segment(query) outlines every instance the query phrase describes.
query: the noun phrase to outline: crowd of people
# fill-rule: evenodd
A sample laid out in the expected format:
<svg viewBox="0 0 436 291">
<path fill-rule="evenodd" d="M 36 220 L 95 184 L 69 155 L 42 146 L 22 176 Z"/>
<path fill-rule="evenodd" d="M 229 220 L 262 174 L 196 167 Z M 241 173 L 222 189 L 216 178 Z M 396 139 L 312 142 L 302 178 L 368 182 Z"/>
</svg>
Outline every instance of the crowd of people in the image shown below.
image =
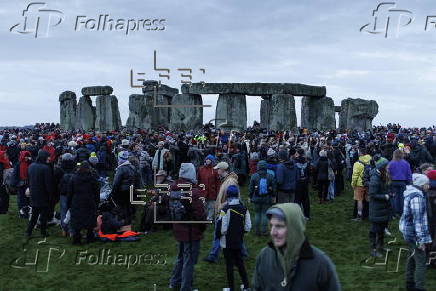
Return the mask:
<svg viewBox="0 0 436 291">
<path fill-rule="evenodd" d="M 305 235 L 306 224 L 312 216 L 309 185 L 317 192 L 317 204 L 332 203 L 336 197 L 343 194 L 347 182 L 353 187 L 355 208 L 352 219 L 357 222 L 367 219 L 372 223 L 369 232 L 369 254 L 375 257 L 385 256 L 384 237 L 394 225 L 393 219 L 398 219 L 399 228 L 410 250 L 406 271 L 406 283 L 408 290 L 425 290 L 425 273 L 428 254 L 436 251 L 436 170 L 432 169 L 436 158 L 436 128 L 404 128 L 396 124 L 374 127 L 366 132 L 333 130 L 327 131 L 300 129 L 293 131 L 267 131 L 256 124 L 243 131 L 225 131 L 206 124 L 202 130 L 173 132 L 165 129 L 144 129 L 101 132 L 66 131 L 54 124 L 38 124 L 31 128 L 0 129 L 0 172 L 3 182 L 0 192 L 0 214 L 9 210 L 9 195 L 17 194 L 18 217 L 29 220 L 25 235 L 29 237 L 38 225 L 42 235 L 48 237 L 47 224 L 59 224 L 63 235 L 71 238 L 73 244 L 82 244 L 82 231 L 86 231 L 86 243 L 115 234 L 124 239 L 138 235 L 132 229 L 133 221 L 140 219 L 140 231 L 157 231 L 160 225 L 172 229 L 179 244 L 178 254 L 170 281 L 170 287 L 191 290 L 194 270 L 200 251 L 200 242 L 209 224 L 215 237 L 205 262 L 216 263 L 222 247 L 227 270 L 228 287 L 234 291 L 233 267 L 237 267 L 245 290 L 287 290 L 292 286 L 299 290 L 341 290 L 333 264 L 327 255 L 309 243 Z M 248 255 L 243 236 L 252 228 L 256 236 L 270 236 L 271 242 L 258 254 L 253 280 L 249 281 L 243 258 Z M 144 189 L 150 196 L 140 217 L 130 195 Z M 241 187 L 247 187 L 248 199 L 241 196 Z M 197 220 L 205 223 L 178 223 L 184 221 Z M 175 223 L 157 224 L 156 219 Z M 185 199 L 186 186 L 189 188 L 189 199 Z M 249 204 L 254 215 L 250 215 Z"/>
</svg>

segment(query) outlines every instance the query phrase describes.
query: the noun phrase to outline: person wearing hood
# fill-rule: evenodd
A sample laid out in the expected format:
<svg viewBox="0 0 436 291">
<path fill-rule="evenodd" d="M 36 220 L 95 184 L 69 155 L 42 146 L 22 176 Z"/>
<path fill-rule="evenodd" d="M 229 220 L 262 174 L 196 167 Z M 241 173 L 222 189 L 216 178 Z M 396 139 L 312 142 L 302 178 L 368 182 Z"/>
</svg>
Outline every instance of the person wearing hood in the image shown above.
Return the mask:
<svg viewBox="0 0 436 291">
<path fill-rule="evenodd" d="M 354 195 L 354 200 L 357 201 L 357 214 L 356 221 L 361 221 L 363 212 L 363 205 L 364 201 L 368 201 L 368 191 L 364 184 L 364 180 L 365 168 L 366 167 L 370 166 L 371 157 L 363 147 L 359 151 L 359 160 L 353 164 L 353 169 L 351 185 L 353 187 Z"/>
<path fill-rule="evenodd" d="M 55 184 L 57 187 L 59 194 L 60 211 L 61 219 L 60 223 L 62 231 L 62 235 L 65 237 L 69 235 L 69 226 L 64 222 L 68 208 L 68 188 L 71 182 L 74 172 L 76 165 L 74 156 L 70 153 L 64 153 L 61 157 L 59 166 L 55 166 L 54 173 Z"/>
<path fill-rule="evenodd" d="M 178 253 L 171 276 L 169 288 L 180 288 L 180 290 L 192 290 L 193 277 L 194 273 L 194 266 L 197 262 L 200 249 L 200 242 L 203 237 L 203 233 L 205 229 L 205 224 L 201 223 L 173 223 L 173 231 L 175 238 L 178 243 Z M 204 221 L 206 218 L 206 214 L 204 210 L 204 206 L 201 200 L 200 189 L 193 185 L 197 184 L 196 173 L 194 165 L 191 163 L 182 163 L 179 172 L 179 178 L 171 186 L 171 191 L 181 191 L 180 184 L 187 184 L 192 185 L 191 194 L 192 200 L 189 207 L 186 207 L 189 220 L 200 221 Z"/>
<path fill-rule="evenodd" d="M 288 152 L 285 150 L 281 150 L 279 153 L 279 159 L 280 163 L 277 166 L 276 174 L 277 190 L 277 203 L 283 203 L 294 202 L 295 198 L 295 192 L 297 181 L 297 177 L 298 173 L 293 160 L 288 158 Z"/>
<path fill-rule="evenodd" d="M 40 215 L 41 229 L 41 233 L 44 237 L 48 236 L 47 229 L 46 231 L 48 217 L 49 213 L 50 201 L 54 194 L 54 180 L 52 168 L 48 165 L 50 157 L 50 155 L 47 151 L 39 150 L 36 162 L 31 164 L 28 170 L 28 175 L 31 206 L 32 206 L 32 212 L 27 229 L 27 236 L 30 237 Z"/>
<path fill-rule="evenodd" d="M 391 208 L 389 190 L 387 183 L 388 178 L 386 168 L 388 164 L 388 160 L 384 158 L 380 158 L 375 164 L 375 168 L 371 170 L 370 174 L 369 193 L 369 220 L 371 223 L 371 228 L 369 234 L 371 256 L 377 257 L 381 257 L 384 250 L 384 237 L 385 231 L 391 218 L 392 209 Z"/>
<path fill-rule="evenodd" d="M 258 236 L 263 235 L 267 236 L 267 221 L 266 212 L 273 202 L 273 198 L 277 197 L 277 186 L 274 178 L 271 174 L 267 173 L 267 165 L 266 161 L 262 160 L 257 163 L 257 172 L 251 176 L 248 192 L 249 191 L 250 200 L 254 205 L 254 209 L 255 215 L 254 224 L 255 234 Z"/>
<path fill-rule="evenodd" d="M 215 216 L 214 212 L 215 206 L 215 202 L 220 185 L 220 179 L 218 173 L 218 171 L 214 168 L 216 160 L 212 154 L 208 154 L 205 159 L 204 165 L 199 167 L 197 174 L 198 185 L 204 184 L 204 188 L 202 191 L 202 196 L 206 199 L 207 209 L 207 220 L 213 220 Z"/>
<path fill-rule="evenodd" d="M 413 141 L 412 139 L 411 145 L 412 149 L 409 155 L 409 156 L 411 163 L 412 170 L 415 171 L 421 164 L 426 163 L 433 163 L 433 158 L 426 148 L 426 147 L 418 143 L 418 140 L 414 139 Z"/>
<path fill-rule="evenodd" d="M 407 244 L 411 255 L 407 258 L 406 273 L 406 286 L 407 290 L 425 290 L 426 253 L 426 245 L 432 243 L 432 239 L 429 232 L 426 199 L 424 192 L 428 191 L 429 187 L 429 181 L 428 177 L 422 174 L 412 174 L 413 185 L 407 185 L 404 194 L 404 210 L 399 223 L 399 228 Z"/>
<path fill-rule="evenodd" d="M 24 150 L 20 152 L 19 159 L 19 166 L 18 164 L 19 172 L 19 181 L 17 187 L 18 188 L 17 195 L 17 203 L 19 212 L 19 216 L 27 219 L 29 214 L 28 212 L 29 206 L 29 199 L 25 196 L 25 192 L 28 186 L 28 169 L 32 161 L 31 152 Z"/>
<path fill-rule="evenodd" d="M 72 177 L 68 185 L 67 197 L 67 206 L 71 212 L 71 218 L 70 222 L 73 238 L 73 244 L 81 244 L 81 230 L 87 230 L 86 241 L 87 243 L 91 242 L 94 237 L 93 229 L 96 225 L 97 217 L 97 208 L 100 201 L 99 188 L 99 184 L 97 179 L 97 175 L 88 162 L 84 161 L 80 165 L 76 172 Z"/>
<path fill-rule="evenodd" d="M 310 208 L 309 185 L 309 163 L 306 158 L 305 150 L 303 148 L 299 148 L 296 154 L 295 165 L 297 169 L 297 175 L 296 192 L 295 203 L 299 204 L 302 207 L 305 217 L 309 219 L 310 217 Z"/>
<path fill-rule="evenodd" d="M 266 212 L 269 220 L 271 240 L 266 247 L 262 249 L 256 259 L 252 288 L 256 291 L 304 290 L 317 291 L 334 291 L 341 290 L 341 288 L 334 265 L 329 257 L 323 252 L 310 244 L 305 234 L 306 226 L 306 220 L 301 209 L 297 204 L 292 203 L 276 204 Z"/>
<path fill-rule="evenodd" d="M 130 201 L 130 186 L 133 185 L 135 190 L 140 188 L 140 180 L 139 173 L 135 167 L 129 160 L 129 152 L 125 151 L 121 151 L 118 155 L 118 166 L 115 171 L 113 182 L 111 195 L 114 201 L 125 213 L 126 221 L 130 224 L 132 216 L 134 212 L 134 208 Z"/>
</svg>

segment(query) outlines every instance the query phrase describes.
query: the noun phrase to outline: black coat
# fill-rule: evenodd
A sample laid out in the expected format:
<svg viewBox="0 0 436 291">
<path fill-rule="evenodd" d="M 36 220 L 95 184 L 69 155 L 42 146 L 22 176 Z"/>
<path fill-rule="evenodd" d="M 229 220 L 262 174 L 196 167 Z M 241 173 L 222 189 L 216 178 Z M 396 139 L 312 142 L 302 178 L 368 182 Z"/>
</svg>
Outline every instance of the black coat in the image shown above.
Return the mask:
<svg viewBox="0 0 436 291">
<path fill-rule="evenodd" d="M 97 209 L 100 200 L 99 191 L 99 186 L 96 174 L 92 172 L 90 173 L 76 173 L 72 179 L 69 186 L 68 197 L 68 206 L 70 207 L 71 221 L 71 225 L 74 230 L 86 229 L 96 227 Z"/>
<path fill-rule="evenodd" d="M 31 207 L 48 207 L 50 199 L 54 194 L 54 187 L 55 183 L 53 175 L 53 171 L 51 167 L 47 164 L 40 161 L 31 164 L 28 170 L 29 188 L 31 197 Z"/>
<path fill-rule="evenodd" d="M 391 220 L 391 216 L 392 212 L 390 200 L 385 198 L 389 191 L 387 185 L 381 180 L 380 173 L 377 169 L 373 169 L 370 173 L 369 192 L 369 222 L 387 222 Z"/>
<path fill-rule="evenodd" d="M 327 157 L 320 157 L 317 164 L 317 180 L 322 181 L 328 181 L 328 173 L 329 161 Z"/>
</svg>

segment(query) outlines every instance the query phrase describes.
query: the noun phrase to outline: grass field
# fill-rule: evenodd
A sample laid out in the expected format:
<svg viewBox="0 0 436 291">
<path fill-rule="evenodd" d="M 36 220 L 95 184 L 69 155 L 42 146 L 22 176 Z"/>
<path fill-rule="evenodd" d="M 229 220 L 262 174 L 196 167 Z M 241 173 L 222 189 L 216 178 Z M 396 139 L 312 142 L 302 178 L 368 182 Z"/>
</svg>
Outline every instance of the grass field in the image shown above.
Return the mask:
<svg viewBox="0 0 436 291">
<path fill-rule="evenodd" d="M 49 228 L 50 236 L 46 242 L 40 243 L 39 231 L 34 233 L 35 238 L 24 247 L 28 252 L 23 252 L 23 241 L 26 221 L 16 216 L 16 197 L 12 196 L 9 214 L 0 216 L 1 237 L 0 242 L 0 275 L 0 290 L 65 290 L 116 289 L 135 290 L 167 290 L 168 282 L 176 254 L 176 244 L 171 231 L 161 231 L 143 236 L 139 242 L 106 243 L 98 242 L 78 247 L 72 246 L 70 241 L 61 237 L 59 228 L 54 226 Z M 391 246 L 393 253 L 386 266 L 382 264 L 384 259 L 378 261 L 381 265 L 375 266 L 371 262 L 360 264 L 369 254 L 368 236 L 369 222 L 356 223 L 350 220 L 353 206 L 351 191 L 348 187 L 346 192 L 331 203 L 318 205 L 315 193 L 311 192 L 312 217 L 307 226 L 307 234 L 311 243 L 329 255 L 335 264 L 343 290 L 404 290 L 404 269 L 406 254 L 402 254 L 396 271 L 398 252 L 404 244 L 398 229 L 398 221 L 394 221 L 389 225 L 393 236 L 386 241 L 397 239 Z M 195 268 L 195 287 L 201 290 L 222 290 L 226 285 L 225 267 L 222 254 L 218 264 L 212 265 L 202 261 L 210 248 L 213 230 L 209 226 L 201 243 L 200 259 Z M 249 253 L 246 265 L 250 277 L 252 276 L 256 255 L 265 245 L 268 238 L 259 238 L 250 232 L 245 238 Z M 436 269 L 427 271 L 427 290 L 436 290 Z M 107 254 L 109 249 L 111 254 L 122 254 L 114 264 L 112 259 L 108 265 L 102 257 L 103 251 Z M 135 259 L 142 254 L 142 261 L 134 265 Z M 86 263 L 84 259 L 84 251 L 91 255 Z M 130 255 L 131 262 L 128 267 L 124 258 Z M 35 259 L 37 248 L 39 252 L 37 264 L 33 263 Z M 246 189 L 243 187 L 243 195 L 246 199 Z M 240 279 L 235 270 L 235 278 Z M 100 262 L 96 259 L 100 253 Z"/>
</svg>

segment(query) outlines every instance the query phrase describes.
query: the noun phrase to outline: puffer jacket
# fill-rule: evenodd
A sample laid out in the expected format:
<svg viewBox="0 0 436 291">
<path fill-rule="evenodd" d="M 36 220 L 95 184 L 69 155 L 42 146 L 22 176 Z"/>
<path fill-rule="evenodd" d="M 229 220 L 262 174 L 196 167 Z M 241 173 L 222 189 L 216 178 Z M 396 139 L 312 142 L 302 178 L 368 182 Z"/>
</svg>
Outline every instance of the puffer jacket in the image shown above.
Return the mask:
<svg viewBox="0 0 436 291">
<path fill-rule="evenodd" d="M 371 156 L 369 155 L 359 156 L 359 161 L 355 162 L 353 166 L 352 180 L 351 185 L 353 187 L 363 187 L 364 185 L 363 179 L 365 166 L 363 165 L 369 165 L 369 164 L 371 160 Z"/>
<path fill-rule="evenodd" d="M 391 206 L 389 199 L 390 198 L 386 199 L 386 195 L 390 192 L 387 186 L 381 179 L 380 172 L 378 169 L 372 169 L 370 173 L 369 192 L 370 201 L 369 202 L 369 222 L 386 222 L 391 220 L 392 211 Z"/>
</svg>

